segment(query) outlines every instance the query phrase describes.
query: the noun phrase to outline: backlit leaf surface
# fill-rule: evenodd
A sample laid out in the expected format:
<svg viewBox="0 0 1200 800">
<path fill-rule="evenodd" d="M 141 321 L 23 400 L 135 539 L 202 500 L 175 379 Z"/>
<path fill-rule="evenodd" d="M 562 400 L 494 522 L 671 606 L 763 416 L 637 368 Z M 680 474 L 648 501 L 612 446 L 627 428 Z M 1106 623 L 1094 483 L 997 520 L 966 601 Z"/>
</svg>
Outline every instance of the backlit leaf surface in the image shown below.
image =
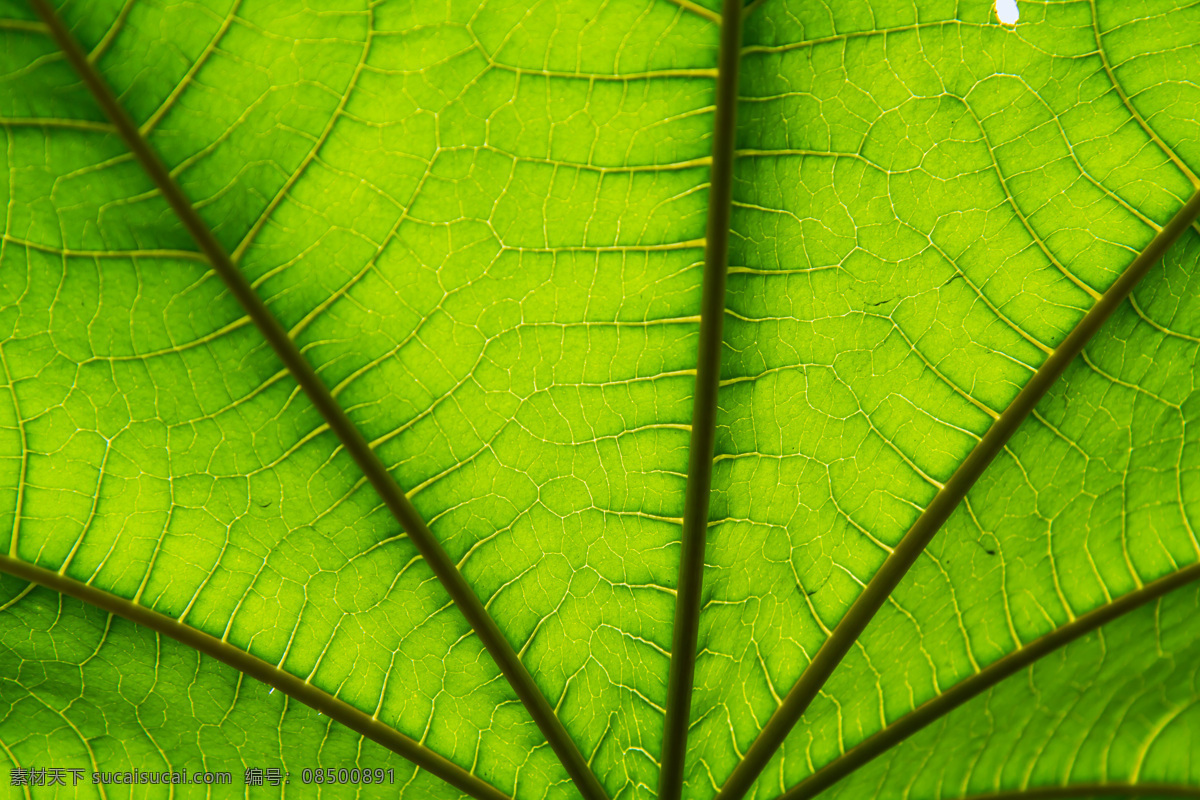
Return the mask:
<svg viewBox="0 0 1200 800">
<path fill-rule="evenodd" d="M 80 2 L 58 11 L 209 226 L 378 453 L 491 614 L 611 799 L 657 796 L 695 373 L 719 39 L 718 5 L 652 0 L 518 2 Z M 1049 354 L 1200 185 L 1200 9 L 1167 2 L 1021 3 L 1019 24 L 1002 26 L 988 3 L 756 2 L 745 22 L 727 305 L 708 551 L 684 798 L 712 798 L 883 559 Z M 0 265 L 0 546 L 11 555 L 185 623 L 323 689 L 517 799 L 578 797 L 555 753 L 411 542 L 215 273 L 30 9 L 6 0 L 0 90 L 6 210 Z M 865 632 L 751 790 L 772 799 L 961 681 L 1084 615 L 1196 563 L 1200 235 L 1190 229 L 1146 277 L 990 466 Z M 0 626 L 0 736 L 9 765 L 233 770 L 238 797 L 245 766 L 394 766 L 402 797 L 463 796 L 392 753 L 185 645 L 55 594 L 8 580 Z M 1184 587 L 1113 621 L 972 699 L 833 789 L 830 796 L 942 798 L 1044 786 L 1145 781 L 1198 793 L 1194 589 Z M 168 796 L 162 788 L 106 787 L 107 797 Z"/>
</svg>

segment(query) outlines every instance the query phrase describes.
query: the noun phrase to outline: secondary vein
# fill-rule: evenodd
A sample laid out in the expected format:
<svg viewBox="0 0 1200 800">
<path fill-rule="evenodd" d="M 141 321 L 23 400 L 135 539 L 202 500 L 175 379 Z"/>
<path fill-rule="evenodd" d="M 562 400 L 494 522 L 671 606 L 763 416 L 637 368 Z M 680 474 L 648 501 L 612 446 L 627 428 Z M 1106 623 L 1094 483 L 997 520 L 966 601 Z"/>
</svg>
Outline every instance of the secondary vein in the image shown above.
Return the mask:
<svg viewBox="0 0 1200 800">
<path fill-rule="evenodd" d="M 658 793 L 659 800 L 680 800 L 683 784 L 703 585 L 705 545 L 708 528 L 725 303 L 732 196 L 733 168 L 736 152 L 736 121 L 743 12 L 742 0 L 723 0 L 716 91 L 715 124 L 708 209 L 697 364 L 681 548 Z"/>
<path fill-rule="evenodd" d="M 503 634 L 376 453 L 239 269 L 169 172 L 157 152 L 139 130 L 104 79 L 47 0 L 29 0 L 97 102 L 215 270 L 227 286 L 398 521 L 489 652 L 586 800 L 607 800 L 606 794 L 579 750 Z"/>
<path fill-rule="evenodd" d="M 901 540 L 845 614 L 745 754 L 717 795 L 716 800 L 738 800 L 747 792 L 838 665 L 917 558 L 1026 417 L 1105 322 L 1164 253 L 1200 215 L 1200 191 L 1196 192 L 1137 256 L 1039 368 L 1005 411 L 1000 415 Z"/>
<path fill-rule="evenodd" d="M 784 793 L 779 800 L 810 800 L 880 755 L 965 703 L 1048 654 L 1074 641 L 1080 637 L 1174 590 L 1200 579 L 1200 564 L 1194 564 L 1150 583 L 1094 610 L 1006 655 L 938 696 L 924 703 L 858 744 Z M 1133 786 L 1146 795 L 1156 794 L 1143 787 Z M 1189 787 L 1192 796 L 1200 795 L 1200 789 Z M 1013 797 L 1029 797 L 1033 795 L 1022 792 Z"/>
<path fill-rule="evenodd" d="M 16 558 L 0 554 L 0 571 L 77 599 L 165 635 L 208 655 L 262 682 L 274 687 L 398 754 L 477 800 L 510 800 L 507 795 L 461 767 L 376 719 L 321 689 L 237 647 L 140 604 Z"/>
</svg>

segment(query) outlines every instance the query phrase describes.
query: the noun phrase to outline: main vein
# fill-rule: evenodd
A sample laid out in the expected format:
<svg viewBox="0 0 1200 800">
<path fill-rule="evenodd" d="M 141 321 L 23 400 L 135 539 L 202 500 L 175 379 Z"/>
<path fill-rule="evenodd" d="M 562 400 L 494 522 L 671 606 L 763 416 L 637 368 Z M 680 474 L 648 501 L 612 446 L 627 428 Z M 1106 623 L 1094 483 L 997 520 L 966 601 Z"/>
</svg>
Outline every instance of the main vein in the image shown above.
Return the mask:
<svg viewBox="0 0 1200 800">
<path fill-rule="evenodd" d="M 385 466 L 281 325 L 233 262 L 170 173 L 150 143 L 143 137 L 108 85 L 47 0 L 29 0 L 69 60 L 114 126 L 211 264 L 333 431 L 405 531 L 480 639 L 562 763 L 585 800 L 607 800 L 603 788 L 506 638 Z"/>
<path fill-rule="evenodd" d="M 718 793 L 716 800 L 736 800 L 746 793 L 843 658 L 942 525 L 1026 417 L 1091 338 L 1163 254 L 1200 215 L 1200 191 L 1196 192 L 1122 273 L 1039 368 L 1009 406 L 994 423 L 900 541 L 841 619 Z"/>
<path fill-rule="evenodd" d="M 260 681 L 274 687 L 411 761 L 418 766 L 478 800 L 509 800 L 507 795 L 459 766 L 378 720 L 306 681 L 235 646 L 142 605 L 57 573 L 5 555 L 0 555 L 0 571 L 70 596 L 149 628 L 219 660 Z"/>
<path fill-rule="evenodd" d="M 1194 564 L 1150 583 L 1094 610 L 1006 655 L 942 694 L 926 702 L 844 753 L 783 794 L 779 800 L 810 800 L 870 761 L 973 698 L 1041 658 L 1105 624 L 1200 578 L 1200 564 Z M 1186 787 L 1192 797 L 1200 794 L 1200 788 Z M 1142 788 L 1142 793 L 1148 795 L 1156 793 Z M 1014 796 L 1031 796 L 1023 792 Z"/>
<path fill-rule="evenodd" d="M 705 548 L 709 514 L 725 302 L 736 135 L 737 98 L 743 12 L 743 0 L 724 0 L 722 7 L 713 150 L 707 220 L 696 379 L 691 430 L 680 561 L 658 793 L 659 800 L 680 800 L 683 783 L 702 594 Z"/>
</svg>

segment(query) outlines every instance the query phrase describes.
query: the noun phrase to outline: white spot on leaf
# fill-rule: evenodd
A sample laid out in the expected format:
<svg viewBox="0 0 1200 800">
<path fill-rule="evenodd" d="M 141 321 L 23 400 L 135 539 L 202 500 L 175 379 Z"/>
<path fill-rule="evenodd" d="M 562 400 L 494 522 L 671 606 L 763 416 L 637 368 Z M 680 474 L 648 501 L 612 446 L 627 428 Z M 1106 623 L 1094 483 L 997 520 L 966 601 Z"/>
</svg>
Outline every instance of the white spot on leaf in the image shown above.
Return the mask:
<svg viewBox="0 0 1200 800">
<path fill-rule="evenodd" d="M 1007 25 L 1015 25 L 1019 18 L 1019 11 L 1016 0 L 995 0 L 995 11 L 1001 23 Z"/>
</svg>

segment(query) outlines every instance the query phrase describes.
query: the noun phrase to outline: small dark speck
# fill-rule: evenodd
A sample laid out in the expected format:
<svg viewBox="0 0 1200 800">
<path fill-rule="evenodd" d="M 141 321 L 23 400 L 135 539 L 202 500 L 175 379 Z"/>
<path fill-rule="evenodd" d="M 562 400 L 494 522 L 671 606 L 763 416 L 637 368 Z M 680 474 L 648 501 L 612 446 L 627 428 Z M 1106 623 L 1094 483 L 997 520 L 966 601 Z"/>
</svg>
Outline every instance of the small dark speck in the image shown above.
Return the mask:
<svg viewBox="0 0 1200 800">
<path fill-rule="evenodd" d="M 818 586 L 810 590 L 801 585 L 800 584 L 800 589 L 804 592 L 806 596 L 811 597 L 824 588 L 829 581 L 829 576 L 826 576 Z"/>
<path fill-rule="evenodd" d="M 271 501 L 265 501 L 260 503 L 259 502 L 259 506 L 263 508 L 269 507 L 272 504 Z"/>
</svg>

